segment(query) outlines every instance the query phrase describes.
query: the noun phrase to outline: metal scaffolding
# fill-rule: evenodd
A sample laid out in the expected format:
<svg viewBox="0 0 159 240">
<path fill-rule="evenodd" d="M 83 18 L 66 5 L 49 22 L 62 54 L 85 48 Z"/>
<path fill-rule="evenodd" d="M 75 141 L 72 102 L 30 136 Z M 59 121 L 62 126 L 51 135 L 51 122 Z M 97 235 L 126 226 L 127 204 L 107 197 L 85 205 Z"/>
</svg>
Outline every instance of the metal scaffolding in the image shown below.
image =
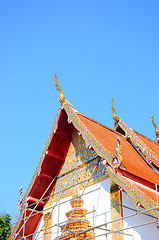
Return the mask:
<svg viewBox="0 0 159 240">
<path fill-rule="evenodd" d="M 88 229 L 80 231 L 79 233 L 69 230 L 73 235 L 82 237 L 82 234 L 92 231 L 94 237 L 88 237 L 83 239 L 95 239 L 101 236 L 105 236 L 105 239 L 107 240 L 108 235 L 116 233 L 127 236 L 131 237 L 133 240 L 133 235 L 125 232 L 127 230 L 131 228 L 135 228 L 152 224 L 156 224 L 158 219 L 151 215 L 151 211 L 158 209 L 158 207 L 140 211 L 141 210 L 131 209 L 127 206 L 121 205 L 120 206 L 136 211 L 129 215 L 112 220 L 111 221 L 107 220 L 107 216 L 108 212 L 104 212 L 105 219 L 102 224 L 97 224 L 96 219 L 97 215 L 95 213 L 96 211 L 94 206 L 92 206 L 92 211 L 88 211 L 86 214 L 82 214 L 77 217 L 71 218 L 81 198 L 86 195 L 96 191 L 100 190 L 100 188 L 93 189 L 86 193 L 85 190 L 89 184 L 90 180 L 97 176 L 99 164 L 97 164 L 103 160 L 99 156 L 73 168 L 58 176 L 55 176 L 39 200 L 35 203 L 31 204 L 28 207 L 26 204 L 26 199 L 25 202 L 24 217 L 15 223 L 23 221 L 23 223 L 19 230 L 15 235 L 13 239 L 14 240 L 18 237 L 20 239 L 27 239 L 34 236 L 34 240 L 38 240 L 39 235 L 40 233 L 49 229 L 54 233 L 56 234 L 56 239 L 59 240 L 61 239 L 65 231 L 70 220 L 73 220 L 79 217 L 91 215 L 92 221 L 92 225 L 88 227 Z M 61 201 L 63 195 L 67 190 L 72 189 L 79 185 L 83 184 L 84 182 L 85 184 L 84 188 L 81 190 L 81 194 L 78 196 L 78 200 L 71 213 L 68 219 L 65 221 L 60 222 L 61 205 L 71 201 L 69 199 Z M 113 231 L 111 228 L 109 230 L 109 225 L 113 223 L 118 221 L 123 220 L 142 214 L 146 214 L 149 213 L 148 216 L 156 219 L 153 221 L 147 222 L 140 224 L 123 228 L 122 229 Z M 42 212 L 48 211 L 49 209 L 49 214 L 42 225 L 40 230 L 38 230 L 31 234 L 25 236 L 25 227 L 28 220 L 32 217 Z M 89 164 L 89 163 L 95 161 L 93 160 L 98 160 L 98 162 L 95 166 L 94 170 L 88 178 L 82 181 L 78 181 L 77 183 L 70 186 L 71 180 L 76 172 L 85 165 Z M 33 213 L 40 201 L 43 201 L 47 199 L 55 197 L 58 196 L 58 200 L 49 207 L 36 213 Z M 58 208 L 57 212 L 58 214 L 57 219 L 57 223 L 53 224 L 49 227 L 45 227 L 48 220 L 52 214 L 55 208 Z M 44 198 L 44 197 L 48 190 L 52 187 L 56 179 L 57 181 L 56 185 L 59 184 L 58 192 L 55 193 L 55 187 L 53 193 L 49 196 Z M 60 186 L 62 180 L 66 175 L 70 175 L 69 180 L 66 185 L 65 189 L 61 190 Z M 34 207 L 28 217 L 26 215 L 26 209 L 30 207 Z M 22 230 L 24 236 L 18 236 Z M 98 231 L 98 235 L 94 234 L 97 229 Z M 57 231 L 53 232 L 53 228 L 57 229 Z M 156 196 L 158 196 L 157 189 L 156 191 Z M 70 239 L 70 237 L 64 239 Z M 74 200 L 75 198 L 70 198 Z M 158 204 L 158 198 L 157 201 Z M 63 226 L 63 228 L 60 227 Z"/>
</svg>

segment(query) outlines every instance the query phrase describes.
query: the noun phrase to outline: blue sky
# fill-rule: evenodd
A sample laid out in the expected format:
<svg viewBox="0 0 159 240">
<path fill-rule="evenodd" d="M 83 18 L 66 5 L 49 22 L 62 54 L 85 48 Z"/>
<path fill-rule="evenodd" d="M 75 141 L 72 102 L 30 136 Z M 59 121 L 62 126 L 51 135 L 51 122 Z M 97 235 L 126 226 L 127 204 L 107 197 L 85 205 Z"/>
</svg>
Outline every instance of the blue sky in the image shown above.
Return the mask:
<svg viewBox="0 0 159 240">
<path fill-rule="evenodd" d="M 0 27 L 1 31 L 0 46 L 0 78 L 1 82 L 0 107 L 0 138 L 1 160 L 0 187 L 1 191 L 0 206 L 0 212 L 10 213 L 13 218 L 19 214 L 17 207 L 19 190 L 22 185 L 25 192 L 34 172 L 48 137 L 59 106 L 58 96 L 53 79 L 54 73 L 57 73 L 59 84 L 63 90 L 65 98 L 74 105 L 75 109 L 101 122 L 109 127 L 113 127 L 113 122 L 110 104 L 111 98 L 114 97 L 114 105 L 118 117 L 123 119 L 131 128 L 154 140 L 155 132 L 150 118 L 153 114 L 155 122 L 159 126 L 158 96 L 159 84 L 159 2 L 155 1 L 99 0 L 86 0 L 32 1 L 4 1 L 0 0 Z"/>
</svg>

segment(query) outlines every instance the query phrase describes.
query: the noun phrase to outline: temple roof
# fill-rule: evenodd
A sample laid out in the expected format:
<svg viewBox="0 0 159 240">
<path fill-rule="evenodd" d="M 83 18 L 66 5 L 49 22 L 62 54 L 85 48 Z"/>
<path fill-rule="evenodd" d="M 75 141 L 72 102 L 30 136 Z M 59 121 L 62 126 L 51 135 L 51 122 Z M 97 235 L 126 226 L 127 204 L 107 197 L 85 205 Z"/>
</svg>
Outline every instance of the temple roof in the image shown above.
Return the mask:
<svg viewBox="0 0 159 240">
<path fill-rule="evenodd" d="M 46 198 L 52 189 L 49 189 L 46 194 L 45 192 L 53 181 L 53 186 L 55 186 L 58 175 L 65 161 L 66 156 L 75 128 L 81 134 L 86 143 L 86 147 L 91 147 L 102 159 L 106 161 L 106 170 L 109 176 L 127 193 L 132 196 L 135 203 L 141 203 L 142 207 L 154 209 L 151 213 L 157 216 L 157 210 L 153 208 L 157 208 L 156 198 L 155 185 L 159 186 L 159 145 L 155 142 L 136 132 L 129 128 L 122 120 L 118 119 L 113 130 L 75 110 L 71 104 L 65 99 L 58 85 L 58 89 L 61 97 L 60 101 L 61 103 L 47 142 L 35 172 L 26 192 L 24 199 L 29 199 L 29 203 L 33 203 L 35 199 Z M 122 149 L 117 162 L 112 161 L 117 153 L 117 139 L 120 139 L 120 142 Z M 12 232 L 10 239 L 18 232 L 21 232 L 20 227 L 21 225 L 17 222 Z M 24 208 L 19 216 L 19 220 L 23 218 L 24 214 Z M 32 231 L 36 229 L 38 222 L 32 227 Z"/>
</svg>

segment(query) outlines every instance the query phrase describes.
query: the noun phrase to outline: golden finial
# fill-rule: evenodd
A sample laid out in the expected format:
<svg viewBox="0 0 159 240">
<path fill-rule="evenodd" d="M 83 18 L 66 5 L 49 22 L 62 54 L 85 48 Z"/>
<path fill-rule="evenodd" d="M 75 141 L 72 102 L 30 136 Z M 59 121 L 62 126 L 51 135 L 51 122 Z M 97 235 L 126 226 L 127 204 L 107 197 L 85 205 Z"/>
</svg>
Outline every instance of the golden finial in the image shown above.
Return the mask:
<svg viewBox="0 0 159 240">
<path fill-rule="evenodd" d="M 153 116 L 151 116 L 152 122 L 154 126 L 156 132 L 156 136 L 158 136 L 159 138 L 159 130 L 157 126 L 154 122 Z"/>
<path fill-rule="evenodd" d="M 63 93 L 60 87 L 59 88 L 59 84 L 57 82 L 57 76 L 55 72 L 54 77 L 56 87 L 56 91 L 57 89 L 60 93 L 59 94 L 59 99 L 61 104 L 63 104 L 65 100 Z"/>
<path fill-rule="evenodd" d="M 112 98 L 111 103 L 111 107 L 113 114 L 113 118 L 116 123 L 120 122 L 119 121 L 119 119 L 116 115 L 116 112 L 113 106 L 113 102 L 114 98 Z"/>
</svg>

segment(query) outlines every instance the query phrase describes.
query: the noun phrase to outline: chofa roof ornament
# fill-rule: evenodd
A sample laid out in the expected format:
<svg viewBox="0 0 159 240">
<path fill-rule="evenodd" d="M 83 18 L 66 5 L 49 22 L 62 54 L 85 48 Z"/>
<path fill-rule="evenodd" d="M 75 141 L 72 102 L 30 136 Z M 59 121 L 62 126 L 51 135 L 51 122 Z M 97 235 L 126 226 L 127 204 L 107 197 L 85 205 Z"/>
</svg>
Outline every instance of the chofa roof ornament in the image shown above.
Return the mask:
<svg viewBox="0 0 159 240">
<path fill-rule="evenodd" d="M 120 122 L 119 121 L 119 119 L 116 115 L 116 112 L 113 106 L 113 102 L 114 98 L 112 98 L 111 103 L 111 107 L 113 114 L 113 118 L 116 123 Z"/>
<path fill-rule="evenodd" d="M 65 101 L 65 99 L 63 93 L 63 92 L 59 86 L 59 84 L 57 82 L 57 76 L 55 72 L 54 77 L 56 87 L 56 91 L 57 89 L 60 93 L 59 94 L 59 100 L 62 105 Z"/>
<path fill-rule="evenodd" d="M 156 133 L 156 137 L 159 137 L 159 129 L 155 123 L 154 124 L 154 120 L 153 116 L 151 116 L 152 122 L 154 126 Z"/>
</svg>

